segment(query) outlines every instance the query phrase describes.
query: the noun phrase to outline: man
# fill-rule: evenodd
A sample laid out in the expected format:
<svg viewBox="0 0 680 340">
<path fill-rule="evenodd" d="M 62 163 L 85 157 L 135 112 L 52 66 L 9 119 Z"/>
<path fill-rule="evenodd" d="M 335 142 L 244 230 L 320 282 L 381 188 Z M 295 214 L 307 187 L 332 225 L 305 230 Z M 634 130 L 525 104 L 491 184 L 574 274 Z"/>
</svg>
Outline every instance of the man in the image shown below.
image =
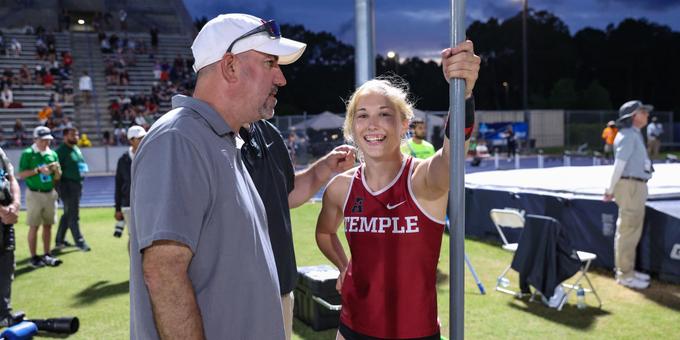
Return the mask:
<svg viewBox="0 0 680 340">
<path fill-rule="evenodd" d="M 194 69 L 198 74 L 193 98 L 180 95 L 173 97 L 173 110 L 162 116 L 149 131 L 133 160 L 131 198 L 131 339 L 224 339 L 285 339 L 278 279 L 266 224 L 266 212 L 255 187 L 242 162 L 234 134 L 244 125 L 271 116 L 275 105 L 277 89 L 287 83 L 279 66 L 295 62 L 305 49 L 305 44 L 282 38 L 277 23 L 242 14 L 225 14 L 210 20 L 202 29 L 193 42 Z"/>
<path fill-rule="evenodd" d="M 604 195 L 604 201 L 610 201 L 614 198 L 619 210 L 616 224 L 615 245 L 615 262 L 617 283 L 630 288 L 644 289 L 649 286 L 649 275 L 635 271 L 636 249 L 642 233 L 645 213 L 645 202 L 647 198 L 647 181 L 651 178 L 653 170 L 652 164 L 647 154 L 640 129 L 647 125 L 649 112 L 653 110 L 653 106 L 644 104 L 636 99 L 625 103 L 620 107 L 618 122 L 623 127 L 617 134 L 614 142 L 615 150 L 615 156 L 614 169 Z"/>
<path fill-rule="evenodd" d="M 91 94 L 93 90 L 93 83 L 91 78 L 86 71 L 83 71 L 83 75 L 79 78 L 79 88 L 83 96 L 85 103 L 89 103 L 90 101 Z"/>
<path fill-rule="evenodd" d="M 127 138 L 131 146 L 128 151 L 123 154 L 119 159 L 117 164 L 115 180 L 115 192 L 114 196 L 115 202 L 115 213 L 114 217 L 118 221 L 115 226 L 114 237 L 121 237 L 126 222 L 130 224 L 130 199 L 131 173 L 132 161 L 143 138 L 146 134 L 146 130 L 140 126 L 133 126 L 128 129 Z"/>
<path fill-rule="evenodd" d="M 604 155 L 605 159 L 609 160 L 613 158 L 614 142 L 615 137 L 618 132 L 615 121 L 609 121 L 602 133 L 601 136 L 604 141 Z"/>
<path fill-rule="evenodd" d="M 648 153 L 651 159 L 654 159 L 658 158 L 660 149 L 661 143 L 660 137 L 663 132 L 663 128 L 662 124 L 657 121 L 658 120 L 656 116 L 653 116 L 651 122 L 647 127 L 647 143 Z"/>
<path fill-rule="evenodd" d="M 401 147 L 401 152 L 420 159 L 426 159 L 435 154 L 435 150 L 433 145 L 425 140 L 427 133 L 427 127 L 425 121 L 421 118 L 415 117 L 411 122 L 409 126 L 413 135 Z"/>
<path fill-rule="evenodd" d="M 11 312 L 10 298 L 11 296 L 11 284 L 13 279 L 15 266 L 14 257 L 15 242 L 13 225 L 17 223 L 20 205 L 20 187 L 14 175 L 14 168 L 5 153 L 4 150 L 0 149 L 0 328 L 8 327 L 14 323 L 14 318 Z"/>
<path fill-rule="evenodd" d="M 244 163 L 266 208 L 268 227 L 279 280 L 279 288 L 283 310 L 286 339 L 290 340 L 292 335 L 294 291 L 297 281 L 297 270 L 292 233 L 292 227 L 289 210 L 300 206 L 309 200 L 333 175 L 347 170 L 353 166 L 355 161 L 355 149 L 347 145 L 339 146 L 306 169 L 296 174 L 285 143 L 279 130 L 266 120 L 261 120 L 239 131 L 244 143 L 241 147 Z M 275 113 L 271 110 L 271 115 L 263 118 L 268 119 Z"/>
<path fill-rule="evenodd" d="M 63 174 L 58 186 L 59 195 L 63 203 L 64 212 L 60 220 L 55 242 L 56 248 L 61 249 L 70 245 L 65 239 L 66 230 L 70 228 L 75 245 L 82 251 L 86 252 L 92 250 L 86 242 L 80 230 L 79 219 L 79 207 L 82 191 L 83 174 L 89 169 L 78 146 L 79 137 L 78 130 L 73 127 L 68 127 L 63 130 L 64 136 L 63 142 L 56 150 L 63 173 Z"/>
<path fill-rule="evenodd" d="M 28 239 L 30 256 L 29 265 L 35 268 L 39 268 L 46 265 L 53 266 L 59 265 L 61 261 L 50 254 L 51 228 L 56 219 L 57 201 L 57 194 L 54 188 L 54 181 L 59 180 L 62 175 L 57 154 L 48 147 L 53 137 L 49 128 L 43 126 L 35 127 L 33 135 L 35 143 L 21 153 L 20 164 L 18 176 L 26 181 L 26 216 L 29 227 Z M 42 236 L 44 255 L 39 257 L 36 253 L 37 241 L 37 232 L 41 223 L 43 227 Z"/>
</svg>

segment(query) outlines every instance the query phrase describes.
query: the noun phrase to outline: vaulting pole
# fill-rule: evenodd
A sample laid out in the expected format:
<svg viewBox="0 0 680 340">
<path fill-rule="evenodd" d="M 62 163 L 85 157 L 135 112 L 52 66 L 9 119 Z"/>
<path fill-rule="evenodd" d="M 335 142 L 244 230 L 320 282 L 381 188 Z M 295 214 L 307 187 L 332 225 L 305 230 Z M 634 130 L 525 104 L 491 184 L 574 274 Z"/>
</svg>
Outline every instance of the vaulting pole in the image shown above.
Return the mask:
<svg viewBox="0 0 680 340">
<path fill-rule="evenodd" d="M 451 339 L 460 340 L 464 339 L 464 247 L 465 206 L 464 185 L 464 146 L 465 92 L 465 83 L 463 79 L 452 79 L 450 83 L 449 98 L 449 111 L 451 115 L 451 122 L 449 126 L 450 146 L 450 187 L 449 204 L 450 236 L 450 313 L 449 322 Z M 465 40 L 465 0 L 451 0 L 451 37 L 450 46 L 454 47 Z"/>
<path fill-rule="evenodd" d="M 375 51 L 374 44 L 375 36 L 374 29 L 375 25 L 374 6 L 374 0 L 355 0 L 355 22 L 356 32 L 355 55 L 355 83 L 357 88 L 367 81 L 375 77 Z"/>
</svg>

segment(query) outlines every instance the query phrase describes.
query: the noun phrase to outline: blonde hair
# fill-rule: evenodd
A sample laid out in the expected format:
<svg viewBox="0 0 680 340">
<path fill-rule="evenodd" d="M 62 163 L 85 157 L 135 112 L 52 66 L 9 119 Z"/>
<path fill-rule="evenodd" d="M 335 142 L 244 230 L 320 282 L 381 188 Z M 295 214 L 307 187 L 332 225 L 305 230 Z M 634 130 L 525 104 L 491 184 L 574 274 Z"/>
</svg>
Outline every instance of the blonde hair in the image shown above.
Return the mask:
<svg viewBox="0 0 680 340">
<path fill-rule="evenodd" d="M 401 78 L 394 76 L 390 77 L 381 77 L 367 81 L 358 88 L 354 92 L 346 103 L 346 115 L 343 127 L 343 132 L 345 139 L 349 142 L 353 142 L 353 133 L 352 129 L 359 99 L 363 96 L 369 94 L 378 94 L 386 97 L 395 110 L 401 115 L 402 120 L 410 121 L 413 116 L 413 103 L 409 98 L 407 82 Z"/>
</svg>

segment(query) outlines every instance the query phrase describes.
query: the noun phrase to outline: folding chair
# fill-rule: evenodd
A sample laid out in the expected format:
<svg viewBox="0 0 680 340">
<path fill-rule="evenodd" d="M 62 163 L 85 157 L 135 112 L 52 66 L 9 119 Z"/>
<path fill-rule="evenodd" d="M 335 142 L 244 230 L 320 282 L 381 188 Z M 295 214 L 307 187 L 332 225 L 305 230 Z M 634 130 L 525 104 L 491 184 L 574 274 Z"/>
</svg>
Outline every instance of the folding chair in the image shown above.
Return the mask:
<svg viewBox="0 0 680 340">
<path fill-rule="evenodd" d="M 525 224 L 524 214 L 518 210 L 505 208 L 507 209 L 492 209 L 490 212 L 490 216 L 503 242 L 502 249 L 509 252 L 514 253 L 517 251 L 518 243 L 509 243 L 502 229 L 503 227 L 512 228 L 523 228 Z M 508 289 L 502 285 L 508 286 L 509 280 L 505 277 L 511 266 L 511 264 L 509 264 L 498 277 L 496 283 L 495 290 L 504 293 L 519 297 L 524 296 L 521 292 Z"/>
<path fill-rule="evenodd" d="M 593 260 L 597 259 L 597 255 L 589 252 L 576 250 L 577 255 L 581 263 L 580 269 L 574 282 L 570 284 L 565 282 L 561 283 L 561 286 L 567 288 L 564 292 L 564 294 L 556 310 L 561 311 L 563 307 L 566 303 L 570 294 L 576 291 L 580 285 L 581 280 L 585 279 L 589 287 L 589 288 L 583 287 L 584 292 L 592 292 L 595 296 L 598 302 L 598 308 L 602 308 L 602 302 L 587 274 L 588 271 Z M 526 216 L 530 218 L 544 219 L 556 224 L 558 228 L 562 228 L 561 224 L 557 219 L 548 216 L 536 215 L 531 214 Z"/>
</svg>

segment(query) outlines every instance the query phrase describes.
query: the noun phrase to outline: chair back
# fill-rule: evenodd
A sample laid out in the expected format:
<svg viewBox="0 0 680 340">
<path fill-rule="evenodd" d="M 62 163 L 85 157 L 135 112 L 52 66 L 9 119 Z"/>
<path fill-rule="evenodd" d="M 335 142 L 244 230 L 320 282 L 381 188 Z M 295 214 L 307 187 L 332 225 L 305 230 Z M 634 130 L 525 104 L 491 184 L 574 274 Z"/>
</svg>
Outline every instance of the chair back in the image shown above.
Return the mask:
<svg viewBox="0 0 680 340">
<path fill-rule="evenodd" d="M 509 209 L 492 209 L 490 212 L 490 216 L 498 232 L 501 237 L 505 245 L 509 244 L 505 235 L 502 230 L 503 227 L 512 228 L 523 228 L 525 224 L 525 220 L 524 215 L 517 210 L 513 209 Z"/>
</svg>

